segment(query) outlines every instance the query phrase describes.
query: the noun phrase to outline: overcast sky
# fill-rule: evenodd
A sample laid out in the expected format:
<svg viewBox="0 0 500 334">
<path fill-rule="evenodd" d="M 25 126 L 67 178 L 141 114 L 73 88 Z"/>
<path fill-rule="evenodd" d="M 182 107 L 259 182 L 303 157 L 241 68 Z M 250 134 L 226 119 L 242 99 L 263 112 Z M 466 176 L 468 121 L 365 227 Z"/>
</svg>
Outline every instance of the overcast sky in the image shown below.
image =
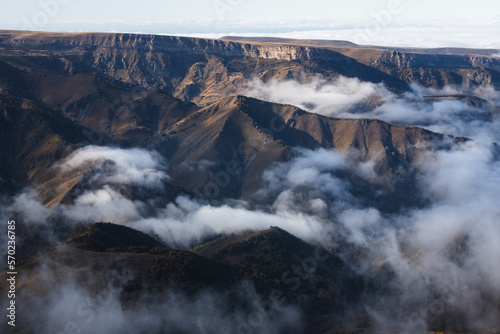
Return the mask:
<svg viewBox="0 0 500 334">
<path fill-rule="evenodd" d="M 310 0 L 306 1 L 290 0 L 198 0 L 164 1 L 142 0 L 26 0 L 20 1 L 0 0 L 3 5 L 0 14 L 0 29 L 13 29 L 55 31 L 112 31 L 203 36 L 208 37 L 219 37 L 226 34 L 268 35 L 301 38 L 348 39 L 357 42 L 408 46 L 463 46 L 500 48 L 500 3 L 496 0 L 459 1 L 445 0 Z"/>
</svg>

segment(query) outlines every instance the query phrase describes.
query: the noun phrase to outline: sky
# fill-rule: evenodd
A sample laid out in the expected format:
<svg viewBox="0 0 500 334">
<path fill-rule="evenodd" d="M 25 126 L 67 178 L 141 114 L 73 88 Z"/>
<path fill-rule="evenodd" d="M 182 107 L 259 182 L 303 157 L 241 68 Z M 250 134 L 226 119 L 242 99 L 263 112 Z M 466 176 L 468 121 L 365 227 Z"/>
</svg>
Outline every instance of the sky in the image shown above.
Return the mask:
<svg viewBox="0 0 500 334">
<path fill-rule="evenodd" d="M 345 39 L 364 44 L 376 44 L 406 46 L 465 46 L 481 48 L 500 48 L 500 3 L 495 0 L 482 0 L 472 3 L 468 1 L 432 0 L 411 1 L 407 0 L 312 0 L 305 1 L 289 0 L 206 0 L 162 1 L 144 0 L 140 1 L 124 0 L 26 0 L 22 1 L 0 0 L 3 9 L 0 13 L 0 29 L 34 30 L 63 32 L 70 31 L 129 32 L 194 36 L 218 38 L 224 35 L 278 36 L 296 38 L 335 39 Z"/>
</svg>

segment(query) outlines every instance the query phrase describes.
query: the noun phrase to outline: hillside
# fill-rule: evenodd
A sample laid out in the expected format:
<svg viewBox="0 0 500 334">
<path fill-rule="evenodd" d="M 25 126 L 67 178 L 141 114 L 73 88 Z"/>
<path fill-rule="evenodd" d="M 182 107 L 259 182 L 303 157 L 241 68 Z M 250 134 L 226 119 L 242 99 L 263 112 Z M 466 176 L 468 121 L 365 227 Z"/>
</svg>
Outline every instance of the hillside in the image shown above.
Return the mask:
<svg viewBox="0 0 500 334">
<path fill-rule="evenodd" d="M 38 190 L 44 203 L 52 208 L 72 197 L 71 192 L 89 169 L 84 169 L 66 174 L 56 173 L 48 168 L 82 145 L 116 145 L 122 147 L 139 147 L 156 150 L 169 160 L 169 174 L 174 185 L 184 188 L 202 198 L 249 198 L 261 185 L 261 174 L 276 162 L 289 160 L 298 148 L 316 149 L 324 148 L 357 155 L 360 162 L 375 162 L 375 170 L 381 175 L 392 175 L 397 178 L 418 166 L 411 166 L 424 151 L 438 147 L 442 136 L 413 127 L 394 126 L 375 120 L 335 119 L 309 113 L 292 106 L 275 104 L 241 96 L 225 97 L 204 107 L 172 97 L 162 89 L 131 86 L 129 80 L 120 81 L 113 79 L 93 65 L 73 73 L 51 66 L 42 69 L 38 63 L 39 55 L 29 53 L 20 57 L 9 56 L 8 52 L 1 63 L 4 115 L 1 126 L 4 134 L 19 133 L 19 137 L 7 136 L 1 177 L 9 186 L 2 189 L 20 189 L 30 182 L 41 185 Z M 66 48 L 101 43 L 122 50 L 123 39 L 110 40 L 111 35 L 77 35 L 84 40 L 78 39 L 64 46 L 73 37 L 64 35 L 36 34 L 28 38 L 30 50 L 36 54 L 43 43 L 52 43 L 51 49 Z M 225 173 L 230 163 L 235 172 L 229 185 L 218 190 L 203 189 L 215 174 Z M 191 167 L 201 161 L 210 162 L 212 167 L 193 173 Z M 401 194 L 412 187 L 410 178 L 402 178 Z M 32 114 L 35 120 L 24 127 L 20 119 Z M 134 50 L 145 42 L 139 38 L 127 50 Z M 403 203 L 411 204 L 412 200 L 401 196 Z M 187 43 L 186 39 L 178 39 L 176 43 Z M 173 39 L 165 39 L 163 43 L 173 43 Z M 6 147 L 11 147 L 18 154 L 13 154 Z M 48 37 L 62 40 L 58 44 Z M 43 37 L 35 43 L 34 36 Z M 17 35 L 3 34 L 13 39 Z M 173 79 L 168 75 L 163 79 Z"/>
<path fill-rule="evenodd" d="M 63 285 L 74 279 L 91 291 L 99 291 L 106 284 L 101 280 L 108 272 L 120 272 L 123 277 L 122 286 L 116 287 L 121 295 L 117 296 L 125 309 L 140 311 L 140 301 L 145 298 L 158 301 L 173 291 L 177 293 L 196 294 L 207 288 L 223 291 L 229 291 L 245 280 L 252 282 L 259 293 L 267 297 L 273 290 L 283 291 L 279 298 L 287 305 L 297 305 L 308 313 L 306 321 L 309 333 L 317 331 L 322 326 L 316 322 L 326 318 L 340 320 L 342 309 L 355 302 L 364 287 L 363 279 L 350 272 L 339 258 L 326 250 L 309 245 L 278 228 L 274 228 L 258 233 L 243 241 L 233 243 L 208 257 L 186 251 L 164 248 L 156 241 L 138 231 L 119 225 L 98 223 L 89 226 L 69 238 L 65 243 L 36 256 L 18 270 L 23 273 L 18 283 L 19 299 L 25 312 L 31 312 L 29 301 L 35 298 L 42 298 L 47 284 Z M 235 307 L 244 307 L 248 301 L 236 291 L 228 295 Z M 51 263 L 45 269 L 51 277 L 50 282 L 36 274 L 44 263 Z M 303 272 L 298 272 L 295 267 L 304 265 L 305 258 L 317 261 L 313 268 L 308 261 Z M 35 328 L 26 318 L 21 320 L 23 328 Z M 282 274 L 289 271 L 289 278 L 282 281 Z M 245 261 L 235 261 L 236 257 L 245 258 Z M 43 327 L 43 320 L 37 325 Z M 35 333 L 30 329 L 25 333 Z M 6 288 L 2 282 L 2 290 Z M 154 315 L 156 310 L 150 310 Z"/>
</svg>

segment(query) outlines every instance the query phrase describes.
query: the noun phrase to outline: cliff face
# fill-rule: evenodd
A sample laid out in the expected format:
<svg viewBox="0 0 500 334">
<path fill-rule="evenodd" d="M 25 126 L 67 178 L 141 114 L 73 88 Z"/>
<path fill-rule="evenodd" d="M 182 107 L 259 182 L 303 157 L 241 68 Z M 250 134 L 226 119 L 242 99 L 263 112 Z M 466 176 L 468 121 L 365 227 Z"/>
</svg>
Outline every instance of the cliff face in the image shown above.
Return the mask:
<svg viewBox="0 0 500 334">
<path fill-rule="evenodd" d="M 224 40 L 231 41 L 258 43 L 265 45 L 275 45 L 279 42 L 283 45 L 307 46 L 313 49 L 326 49 L 340 53 L 370 67 L 381 71 L 407 83 L 415 82 L 427 87 L 440 88 L 446 85 L 478 86 L 491 85 L 500 88 L 500 58 L 496 56 L 500 50 L 447 48 L 433 49 L 403 48 L 396 48 L 373 46 L 364 46 L 338 41 L 297 40 L 277 39 L 233 37 L 225 37 Z"/>
<path fill-rule="evenodd" d="M 427 87 L 441 88 L 447 85 L 462 85 L 468 87 L 492 85 L 496 87 L 500 87 L 500 59 L 496 57 L 471 54 L 456 55 L 434 54 L 394 51 L 376 51 L 366 52 L 356 52 L 352 56 L 367 65 L 378 69 L 394 77 L 396 77 L 408 83 L 415 82 Z M 366 53 L 370 53 L 367 57 Z"/>
<path fill-rule="evenodd" d="M 500 71 L 500 58 L 476 55 L 452 55 L 430 54 L 406 53 L 398 51 L 384 52 L 380 57 L 373 62 L 376 65 L 389 67 L 412 68 L 445 69 L 445 70 L 468 69 L 478 67 L 482 67 L 489 68 L 496 71 Z"/>
<path fill-rule="evenodd" d="M 125 50 L 158 53 L 181 53 L 185 55 L 213 55 L 221 57 L 244 57 L 292 61 L 340 61 L 348 63 L 358 60 L 367 65 L 386 68 L 399 68 L 455 70 L 481 67 L 500 72 L 500 58 L 477 54 L 472 50 L 463 50 L 464 54 L 451 53 L 425 53 L 425 50 L 412 52 L 411 50 L 402 51 L 373 47 L 366 48 L 349 44 L 345 47 L 340 48 L 338 44 L 310 45 L 299 45 L 300 41 L 292 40 L 293 43 L 284 43 L 262 42 L 258 40 L 237 38 L 233 41 L 227 38 L 219 40 L 182 37 L 137 34 L 73 33 L 62 34 L 58 33 L 26 32 L 18 31 L 2 31 L 0 35 L 0 49 L 4 52 L 27 49 L 33 52 L 37 51 L 47 53 L 71 50 L 76 53 L 91 49 L 98 54 L 103 53 L 103 49 L 111 49 L 116 53 Z M 303 43 L 313 44 L 305 40 Z"/>
<path fill-rule="evenodd" d="M 297 46 L 276 46 L 252 44 L 210 39 L 204 39 L 170 36 L 130 34 L 62 34 L 5 32 L 0 34 L 0 42 L 6 50 L 13 50 L 21 48 L 28 48 L 32 50 L 44 51 L 45 50 L 54 51 L 58 49 L 74 49 L 79 47 L 99 49 L 104 48 L 119 50 L 128 50 L 175 53 L 181 53 L 191 55 L 203 55 L 210 54 L 225 57 L 245 57 L 284 60 L 290 61 L 295 60 L 303 61 L 316 60 L 328 61 L 343 60 L 349 61 L 349 58 L 339 53 L 326 49 Z"/>
<path fill-rule="evenodd" d="M 262 43 L 254 42 L 191 38 L 185 37 L 132 34 L 109 34 L 97 33 L 63 34 L 20 32 L 2 32 L 0 36 L 1 47 L 7 50 L 11 50 L 28 47 L 32 50 L 49 50 L 82 48 L 109 48 L 117 50 L 134 50 L 175 53 L 180 52 L 184 54 L 197 55 L 211 54 L 223 57 L 247 57 L 267 59 L 309 61 L 313 60 L 332 61 L 338 60 L 349 61 L 353 59 L 327 47 L 321 46 L 282 45 L 271 43 Z M 382 51 L 377 57 L 375 52 L 366 62 L 374 65 L 392 67 L 442 69 L 464 69 L 474 67 L 486 67 L 496 71 L 500 70 L 500 58 L 473 54 L 429 54 L 414 52 L 394 51 Z M 350 50 L 349 46 L 345 49 Z"/>
<path fill-rule="evenodd" d="M 1 59 L 20 69 L 28 68 L 54 72 L 65 75 L 73 75 L 77 73 L 93 73 L 113 78 L 120 84 L 138 85 L 144 88 L 157 87 L 178 98 L 202 105 L 207 105 L 227 96 L 239 94 L 249 78 L 258 77 L 266 81 L 294 78 L 303 78 L 322 77 L 328 80 L 341 75 L 378 83 L 383 82 L 391 89 L 397 92 L 408 90 L 408 86 L 400 80 L 333 50 L 304 46 L 241 43 L 228 41 L 167 36 L 120 34 L 63 34 L 16 32 L 0 32 L 0 41 Z"/>
<path fill-rule="evenodd" d="M 180 99 L 202 105 L 207 105 L 227 96 L 241 93 L 249 78 L 258 77 L 265 81 L 294 79 L 307 80 L 313 77 L 320 77 L 327 80 L 342 76 L 358 78 L 363 81 L 383 83 L 391 90 L 398 93 L 408 90 L 408 84 L 415 82 L 427 87 L 441 88 L 447 85 L 481 86 L 490 85 L 500 87 L 500 59 L 492 56 L 475 54 L 473 50 L 463 50 L 464 54 L 459 54 L 458 49 L 451 52 L 428 53 L 424 50 L 388 50 L 383 48 L 354 46 L 350 44 L 326 43 L 315 44 L 311 42 L 290 41 L 290 43 L 264 42 L 257 40 L 221 40 L 166 36 L 131 34 L 74 33 L 68 34 L 5 31 L 0 33 L 1 59 L 18 68 L 35 68 L 42 71 L 48 70 L 65 75 L 73 75 L 77 73 L 94 73 L 115 79 L 120 83 L 148 88 L 155 86 Z"/>
</svg>

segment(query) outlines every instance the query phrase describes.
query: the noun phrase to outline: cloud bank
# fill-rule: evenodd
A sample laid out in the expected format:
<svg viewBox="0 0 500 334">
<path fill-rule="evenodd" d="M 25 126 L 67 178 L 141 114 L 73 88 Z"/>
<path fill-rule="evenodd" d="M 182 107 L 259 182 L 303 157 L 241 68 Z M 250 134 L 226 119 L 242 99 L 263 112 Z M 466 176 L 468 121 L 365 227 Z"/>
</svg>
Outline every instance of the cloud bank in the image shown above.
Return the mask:
<svg viewBox="0 0 500 334">
<path fill-rule="evenodd" d="M 350 118 L 373 118 L 400 125 L 417 126 L 441 133 L 467 137 L 488 142 L 492 138 L 498 139 L 496 128 L 500 125 L 499 117 L 492 115 L 498 113 L 500 102 L 500 94 L 493 87 L 461 87 L 449 86 L 439 89 L 424 88 L 416 84 L 411 85 L 412 91 L 400 97 L 388 91 L 384 85 L 365 82 L 355 78 L 340 77 L 332 81 L 316 78 L 307 83 L 300 83 L 294 80 L 282 81 L 273 81 L 265 83 L 258 79 L 251 80 L 244 94 L 253 97 L 273 102 L 292 104 L 311 112 L 331 117 Z M 453 95 L 471 95 L 484 100 L 479 106 L 468 105 L 467 101 L 452 98 L 446 99 L 430 99 L 425 97 L 439 97 Z"/>
</svg>

